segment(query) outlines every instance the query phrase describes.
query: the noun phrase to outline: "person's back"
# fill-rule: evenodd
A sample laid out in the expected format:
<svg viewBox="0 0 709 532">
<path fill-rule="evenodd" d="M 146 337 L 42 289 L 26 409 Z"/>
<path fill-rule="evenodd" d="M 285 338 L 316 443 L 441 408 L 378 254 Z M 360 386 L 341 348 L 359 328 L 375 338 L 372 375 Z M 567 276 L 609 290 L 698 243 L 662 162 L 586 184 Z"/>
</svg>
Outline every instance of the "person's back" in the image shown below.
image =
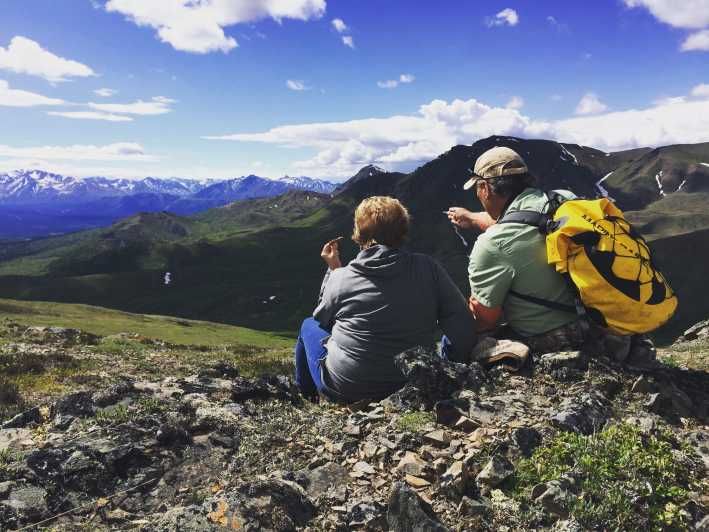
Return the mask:
<svg viewBox="0 0 709 532">
<path fill-rule="evenodd" d="M 358 256 L 343 268 L 339 255 L 339 237 L 326 243 L 320 253 L 329 268 L 324 280 L 318 305 L 311 318 L 304 320 L 295 349 L 296 384 L 304 395 L 314 399 L 317 393 L 345 402 L 383 398 L 403 386 L 405 378 L 394 362 L 396 355 L 416 345 L 432 345 L 438 327 L 449 337 L 446 354 L 455 360 L 466 360 L 474 344 L 475 336 L 473 320 L 462 294 L 445 270 L 433 259 L 424 255 L 406 252 L 400 248 L 408 231 L 410 218 L 407 209 L 395 198 L 377 196 L 364 199 L 355 210 L 353 240 L 361 248 Z"/>
<path fill-rule="evenodd" d="M 314 313 L 315 319 L 325 327 L 332 326 L 332 335 L 328 341 L 324 377 L 326 383 L 336 392 L 347 397 L 378 397 L 389 393 L 404 382 L 403 376 L 394 364 L 394 356 L 415 345 L 430 345 L 434 343 L 438 323 L 457 338 L 470 336 L 469 349 L 473 335 L 466 331 L 471 329 L 472 320 L 466 313 L 464 300 L 442 267 L 430 257 L 380 245 L 376 245 L 362 251 L 349 265 L 332 272 L 323 299 Z"/>
<path fill-rule="evenodd" d="M 577 320 L 576 313 L 549 308 L 516 296 L 515 293 L 532 297 L 574 308 L 574 294 L 563 277 L 547 262 L 545 239 L 537 228 L 519 223 L 492 224 L 477 240 L 470 258 L 469 275 L 473 297 L 488 307 L 502 306 L 507 323 L 515 332 L 524 337 L 537 336 Z M 512 200 L 505 214 L 520 210 L 543 211 L 547 206 L 548 198 L 541 190 L 529 187 L 525 189 Z"/>
</svg>

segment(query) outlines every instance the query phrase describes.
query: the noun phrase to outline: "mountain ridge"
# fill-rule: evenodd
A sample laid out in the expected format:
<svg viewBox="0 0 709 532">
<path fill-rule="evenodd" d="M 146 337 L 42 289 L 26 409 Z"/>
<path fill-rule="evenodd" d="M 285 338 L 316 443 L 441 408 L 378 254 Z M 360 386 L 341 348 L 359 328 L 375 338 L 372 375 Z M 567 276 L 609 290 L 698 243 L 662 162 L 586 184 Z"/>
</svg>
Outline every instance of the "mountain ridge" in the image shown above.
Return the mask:
<svg viewBox="0 0 709 532">
<path fill-rule="evenodd" d="M 482 209 L 475 195 L 461 189 L 477 156 L 494 145 L 515 147 L 526 159 L 531 172 L 538 177 L 538 186 L 545 189 L 568 188 L 582 196 L 597 196 L 599 182 L 611 167 L 644 168 L 636 163 L 653 151 L 639 150 L 611 154 L 585 147 L 548 141 L 495 136 L 467 145 L 456 146 L 410 173 L 387 172 L 367 166 L 329 195 L 302 193 L 287 202 L 288 195 L 259 200 L 248 200 L 175 221 L 191 230 L 184 236 L 151 225 L 146 217 L 144 230 L 129 233 L 147 235 L 147 239 L 103 238 L 108 229 L 20 244 L 0 246 L 0 297 L 77 302 L 110 306 L 123 310 L 201 318 L 263 329 L 295 330 L 300 319 L 311 312 L 323 270 L 319 252 L 323 241 L 352 233 L 352 210 L 361 199 L 375 194 L 398 197 L 409 209 L 413 220 L 407 247 L 412 251 L 428 253 L 441 262 L 464 292 L 469 289 L 466 272 L 470 247 L 478 234 L 465 231 L 465 247 L 442 211 L 453 205 L 475 210 Z M 667 327 L 669 337 L 679 333 L 681 328 L 706 316 L 709 310 L 698 289 L 708 261 L 701 245 L 709 228 L 709 218 L 701 215 L 705 193 L 692 187 L 661 196 L 656 189 L 636 211 L 623 198 L 623 188 L 612 182 L 603 182 L 610 196 L 618 198 L 619 206 L 648 231 L 659 252 L 657 258 L 680 297 L 681 319 Z M 356 247 L 346 239 L 341 246 L 344 261 L 358 253 Z M 160 281 L 165 271 L 171 271 L 174 281 L 168 291 Z M 644 182 L 653 179 L 653 175 L 640 173 L 631 177 Z M 709 157 L 709 146 L 700 145 L 698 158 Z M 686 264 L 692 264 L 692 275 L 685 281 Z M 667 164 L 673 164 L 674 150 L 669 150 Z M 274 294 L 278 302 L 264 304 Z"/>
<path fill-rule="evenodd" d="M 157 212 L 165 210 L 184 215 L 192 214 L 240 200 L 281 195 L 291 190 L 302 190 L 328 194 L 335 190 L 336 184 L 303 176 L 271 179 L 253 175 L 221 180 L 211 179 L 195 180 L 183 178 L 162 178 L 148 177 L 136 180 L 99 177 L 76 178 L 39 170 L 19 171 L 0 174 L 0 206 L 4 207 L 0 215 L 0 238 L 23 238 L 59 234 L 109 225 L 119 219 L 142 211 Z"/>
</svg>

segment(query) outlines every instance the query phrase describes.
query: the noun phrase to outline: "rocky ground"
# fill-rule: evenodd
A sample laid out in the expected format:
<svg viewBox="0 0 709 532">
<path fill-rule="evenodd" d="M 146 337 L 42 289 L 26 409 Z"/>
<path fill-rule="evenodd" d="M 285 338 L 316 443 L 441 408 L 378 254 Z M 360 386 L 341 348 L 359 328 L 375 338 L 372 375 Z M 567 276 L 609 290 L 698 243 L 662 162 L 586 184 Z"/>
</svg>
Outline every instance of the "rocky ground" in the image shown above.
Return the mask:
<svg viewBox="0 0 709 532">
<path fill-rule="evenodd" d="M 74 381 L 78 390 L 58 397 L 36 397 L 17 414 L 0 421 L 0 529 L 194 531 L 232 529 L 259 530 L 527 530 L 532 529 L 709 530 L 709 373 L 701 369 L 709 357 L 709 321 L 690 330 L 674 347 L 660 353 L 666 362 L 646 369 L 623 366 L 578 352 L 547 354 L 519 373 L 442 362 L 423 348 L 401 354 L 397 362 L 410 379 L 405 388 L 381 402 L 343 406 L 302 402 L 289 377 L 278 375 L 252 376 L 252 372 L 207 353 L 195 375 L 169 369 L 185 367 L 169 359 L 175 347 L 156 343 L 140 355 L 159 362 L 159 367 L 143 372 L 120 363 L 120 350 L 112 354 L 116 371 L 104 351 L 98 378 Z M 88 359 L 101 339 L 72 330 L 27 328 L 8 326 L 0 352 L 63 360 Z"/>
</svg>

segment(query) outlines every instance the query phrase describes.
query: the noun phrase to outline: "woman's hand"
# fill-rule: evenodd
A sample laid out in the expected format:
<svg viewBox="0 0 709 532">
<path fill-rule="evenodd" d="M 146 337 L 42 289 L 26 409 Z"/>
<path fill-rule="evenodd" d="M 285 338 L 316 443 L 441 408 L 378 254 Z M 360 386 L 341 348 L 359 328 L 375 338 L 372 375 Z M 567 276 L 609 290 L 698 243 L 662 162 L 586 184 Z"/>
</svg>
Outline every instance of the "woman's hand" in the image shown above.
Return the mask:
<svg viewBox="0 0 709 532">
<path fill-rule="evenodd" d="M 341 267 L 342 266 L 339 255 L 339 242 L 344 238 L 341 236 L 325 243 L 321 252 L 321 256 L 330 269 L 333 270 Z"/>
<path fill-rule="evenodd" d="M 476 228 L 482 231 L 484 231 L 496 222 L 485 212 L 473 212 L 461 207 L 450 207 L 446 213 L 450 221 L 455 225 L 464 229 L 472 229 Z"/>
</svg>

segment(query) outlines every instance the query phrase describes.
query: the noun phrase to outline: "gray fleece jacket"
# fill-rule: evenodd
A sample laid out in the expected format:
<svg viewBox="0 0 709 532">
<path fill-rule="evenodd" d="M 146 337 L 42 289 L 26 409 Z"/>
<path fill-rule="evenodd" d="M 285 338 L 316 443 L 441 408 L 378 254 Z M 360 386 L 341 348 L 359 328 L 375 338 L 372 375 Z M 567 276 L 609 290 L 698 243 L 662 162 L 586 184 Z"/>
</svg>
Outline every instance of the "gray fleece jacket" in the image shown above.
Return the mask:
<svg viewBox="0 0 709 532">
<path fill-rule="evenodd" d="M 327 343 L 327 355 L 323 368 L 323 379 L 337 398 L 348 401 L 384 397 L 401 387 L 406 380 L 392 361 L 398 353 L 417 345 L 431 345 L 437 340 L 435 333 L 439 327 L 454 344 L 456 359 L 465 360 L 472 349 L 475 339 L 473 320 L 463 296 L 446 271 L 431 257 L 380 245 L 376 245 L 360 252 L 357 257 L 346 266 L 329 272 L 324 282 L 320 301 L 313 315 L 323 328 L 333 332 Z"/>
</svg>

